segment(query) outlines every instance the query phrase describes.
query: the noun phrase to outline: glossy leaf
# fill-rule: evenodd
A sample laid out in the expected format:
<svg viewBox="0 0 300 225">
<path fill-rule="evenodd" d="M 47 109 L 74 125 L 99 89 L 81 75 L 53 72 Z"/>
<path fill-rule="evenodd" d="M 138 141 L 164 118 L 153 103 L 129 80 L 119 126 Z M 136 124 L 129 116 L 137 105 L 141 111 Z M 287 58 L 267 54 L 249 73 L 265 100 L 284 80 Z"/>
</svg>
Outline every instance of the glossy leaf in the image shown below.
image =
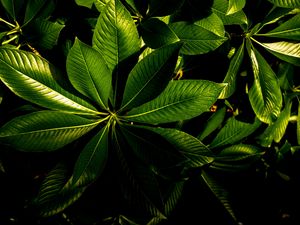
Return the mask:
<svg viewBox="0 0 300 225">
<path fill-rule="evenodd" d="M 256 49 L 251 49 L 249 53 L 251 59 L 254 76 L 254 82 L 252 86 L 249 91 L 249 97 L 251 105 L 256 115 L 261 121 L 269 124 L 279 115 L 282 105 L 282 96 L 278 81 L 276 75 L 270 66 L 267 62 Z"/>
<path fill-rule="evenodd" d="M 223 82 L 228 84 L 223 90 L 220 95 L 219 98 L 228 98 L 235 92 L 237 83 L 237 76 L 239 72 L 239 70 L 242 64 L 244 57 L 244 41 L 243 43 L 239 48 L 232 58 L 230 62 L 228 70 L 224 79 Z"/>
<path fill-rule="evenodd" d="M 67 92 L 56 83 L 55 79 L 60 76 L 56 69 L 44 59 L 34 54 L 14 49 L 2 48 L 0 50 L 0 75 L 1 81 L 17 95 L 31 102 L 50 109 L 58 110 L 81 114 L 97 114 L 94 107 L 81 99 Z"/>
<path fill-rule="evenodd" d="M 280 38 L 293 40 L 298 41 L 300 41 L 300 14 L 297 14 L 290 19 L 280 25 L 274 29 L 264 34 L 260 34 L 260 36 L 266 36 Z"/>
<path fill-rule="evenodd" d="M 226 15 L 230 15 L 242 10 L 244 7 L 246 3 L 246 0 L 229 0 L 229 3 L 228 8 L 226 14 Z"/>
<path fill-rule="evenodd" d="M 131 110 L 124 118 L 130 121 L 148 123 L 152 124 L 165 123 L 173 122 L 192 118 L 201 114 L 204 112 L 209 111 L 210 106 L 216 101 L 218 96 L 223 88 L 224 88 L 224 84 L 218 84 L 210 81 L 202 80 L 179 80 L 177 81 L 171 81 L 166 88 L 158 97 L 153 100 Z"/>
<path fill-rule="evenodd" d="M 49 4 L 49 1 L 45 0 L 29 0 L 26 6 L 25 16 L 24 17 L 24 22 L 22 23 L 26 24 L 28 23 L 36 17 L 39 13 L 42 8 L 47 4 Z"/>
<path fill-rule="evenodd" d="M 181 51 L 182 54 L 190 55 L 203 54 L 214 50 L 227 40 L 227 38 L 218 36 L 215 34 L 197 25 L 188 23 L 189 22 L 175 22 L 177 23 L 172 23 L 169 25 L 170 27 L 175 33 L 183 44 Z"/>
<path fill-rule="evenodd" d="M 67 70 L 69 78 L 73 86 L 81 93 L 97 102 L 103 109 L 108 109 L 108 100 L 111 93 L 112 84 L 112 75 L 100 53 L 91 47 L 76 39 L 74 45 L 70 50 L 67 59 Z"/>
<path fill-rule="evenodd" d="M 300 7 L 300 0 L 267 0 L 270 2 L 279 7 L 291 8 Z"/>
<path fill-rule="evenodd" d="M 198 138 L 201 142 L 202 141 L 219 127 L 222 123 L 225 117 L 226 111 L 226 107 L 221 107 L 223 108 L 218 109 L 206 122 L 203 129 L 199 135 L 198 134 Z"/>
<path fill-rule="evenodd" d="M 276 141 L 274 142 L 279 143 L 286 132 L 287 127 L 289 122 L 292 105 L 290 101 L 285 107 L 278 117 L 276 121 L 268 126 L 266 130 L 258 137 L 260 144 L 265 147 L 270 147 L 273 141 Z"/>
<path fill-rule="evenodd" d="M 28 41 L 35 46 L 37 46 L 43 49 L 51 49 L 57 44 L 60 33 L 64 27 L 64 25 L 57 23 L 59 22 L 54 22 L 43 19 L 36 19 L 33 21 L 24 28 L 24 32 L 28 38 Z"/>
<path fill-rule="evenodd" d="M 95 29 L 93 39 L 93 47 L 100 52 L 105 60 L 110 70 L 113 71 L 118 64 L 122 61 L 139 51 L 140 43 L 139 36 L 134 22 L 131 17 L 130 13 L 126 9 L 119 0 L 111 0 L 105 7 L 99 17 Z"/>
<path fill-rule="evenodd" d="M 95 5 L 95 6 L 100 13 L 104 10 L 106 5 L 110 0 L 93 0 L 93 1 Z M 83 1 L 85 0 L 81 0 Z"/>
<path fill-rule="evenodd" d="M 222 21 L 215 13 L 211 13 L 209 16 L 195 22 L 194 24 L 199 26 L 219 36 L 224 37 L 225 35 L 225 29 Z"/>
<path fill-rule="evenodd" d="M 23 5 L 24 1 L 22 0 L 1 0 L 1 3 L 2 5 L 5 9 L 8 14 L 16 21 L 17 19 L 17 17 Z"/>
<path fill-rule="evenodd" d="M 294 43 L 283 41 L 279 41 L 281 42 L 265 43 L 258 43 L 265 48 L 271 53 L 280 59 L 295 65 L 300 66 L 300 43 Z"/>
<path fill-rule="evenodd" d="M 222 162 L 230 164 L 230 162 L 245 160 L 246 159 L 255 157 L 261 155 L 262 151 L 258 148 L 254 146 L 250 145 L 240 144 L 236 144 L 238 145 L 233 145 L 224 149 L 218 154 L 216 155 L 215 160 L 217 162 Z"/>
<path fill-rule="evenodd" d="M 73 174 L 72 183 L 76 184 L 78 180 L 80 180 L 82 176 L 84 177 L 88 176 L 88 182 L 86 180 L 85 183 L 91 183 L 96 180 L 97 177 L 101 174 L 105 167 L 108 156 L 108 137 L 109 127 L 105 125 L 98 134 L 93 137 L 91 141 L 87 144 L 80 154 L 75 165 Z"/>
<path fill-rule="evenodd" d="M 165 16 L 169 15 L 173 13 L 181 7 L 184 2 L 184 0 L 173 0 L 171 4 L 169 0 L 149 0 L 149 10 L 147 14 L 150 17 L 161 16 Z"/>
<path fill-rule="evenodd" d="M 214 0 L 214 2 L 212 8 L 212 12 L 219 16 L 221 20 L 222 20 L 224 25 L 232 25 L 236 24 L 239 25 L 244 24 L 248 24 L 247 18 L 244 12 L 243 11 L 239 11 L 235 13 L 228 15 L 227 16 L 227 11 L 229 7 L 229 2 L 226 0 Z M 238 0 L 236 1 L 240 1 L 242 0 Z"/>
<path fill-rule="evenodd" d="M 233 117 L 228 119 L 226 123 L 223 127 L 209 146 L 212 148 L 218 147 L 226 145 L 231 144 L 231 145 L 243 140 L 244 139 L 250 135 L 259 127 L 261 123 L 257 120 L 252 124 L 243 122 L 238 120 Z"/>
<path fill-rule="evenodd" d="M 158 96 L 168 84 L 171 79 L 174 70 L 176 65 L 179 50 L 181 46 L 180 44 L 173 44 L 161 48 L 151 53 L 137 64 L 130 73 L 126 84 L 122 104 L 122 108 L 130 108 L 138 106 Z"/>
<path fill-rule="evenodd" d="M 62 147 L 74 141 L 96 127 L 99 122 L 83 118 L 79 116 L 75 115 L 51 111 L 42 111 L 18 117 L 10 121 L 0 128 L 0 140 L 11 145 L 15 148 L 25 151 L 52 151 Z"/>
<path fill-rule="evenodd" d="M 213 160 L 213 153 L 201 142 L 196 138 L 184 132 L 175 129 L 167 128 L 160 128 L 144 127 L 144 128 L 152 131 L 158 134 L 164 138 L 177 149 L 177 151 L 181 153 L 186 159 L 185 165 L 189 166 L 194 167 L 200 167 L 207 164 L 211 163 Z"/>
<path fill-rule="evenodd" d="M 141 29 L 141 34 L 146 45 L 150 47 L 151 48 L 158 48 L 168 44 L 174 43 L 179 41 L 179 39 L 173 31 L 169 28 L 167 24 L 166 24 L 162 21 L 156 18 L 150 18 L 143 22 L 142 22 L 140 27 Z"/>
</svg>

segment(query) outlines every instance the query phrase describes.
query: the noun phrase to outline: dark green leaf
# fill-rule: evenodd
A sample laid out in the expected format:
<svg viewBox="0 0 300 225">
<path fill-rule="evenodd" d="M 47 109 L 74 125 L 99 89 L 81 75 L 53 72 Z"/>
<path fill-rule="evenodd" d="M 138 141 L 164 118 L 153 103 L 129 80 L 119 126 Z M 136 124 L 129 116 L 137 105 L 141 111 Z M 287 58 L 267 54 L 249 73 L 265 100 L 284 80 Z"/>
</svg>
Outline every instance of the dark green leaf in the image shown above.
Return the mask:
<svg viewBox="0 0 300 225">
<path fill-rule="evenodd" d="M 237 81 L 237 77 L 239 70 L 244 58 L 244 41 L 243 44 L 242 44 L 234 55 L 230 62 L 229 68 L 223 81 L 223 83 L 227 83 L 228 85 L 224 88 L 219 97 L 220 98 L 228 98 L 235 92 L 236 88 Z"/>
<path fill-rule="evenodd" d="M 173 75 L 173 72 L 175 68 L 178 56 L 179 49 L 181 45 L 177 44 L 172 44 L 158 49 L 150 54 L 138 63 L 133 69 L 130 73 L 126 84 L 122 104 L 122 108 L 130 108 L 138 106 L 158 96 L 167 85 Z"/>
<path fill-rule="evenodd" d="M 179 41 L 179 39 L 173 31 L 169 28 L 167 24 L 166 24 L 162 21 L 156 18 L 151 18 L 141 23 L 140 29 L 141 27 L 141 34 L 146 45 L 150 47 L 155 49 L 168 44 L 174 43 Z"/>
<path fill-rule="evenodd" d="M 298 109 L 297 124 L 297 141 L 300 146 L 300 104 L 299 102 Z"/>
<path fill-rule="evenodd" d="M 108 109 L 108 100 L 111 93 L 112 85 L 112 75 L 100 53 L 94 49 L 80 41 L 81 40 L 76 39 L 74 45 L 70 50 L 67 59 L 67 70 L 69 78 L 72 84 L 79 92 L 95 101 L 104 109 Z"/>
<path fill-rule="evenodd" d="M 181 80 L 175 81 L 175 80 L 170 82 L 164 91 L 155 99 L 129 111 L 128 115 L 124 116 L 125 119 L 130 121 L 137 122 L 149 123 L 153 124 L 173 122 L 192 118 L 201 114 L 209 110 L 211 106 L 217 99 L 225 84 L 218 84 L 210 81 L 202 80 Z"/>
<path fill-rule="evenodd" d="M 165 207 L 165 212 L 166 216 L 170 216 L 173 211 L 177 205 L 178 201 L 181 197 L 183 193 L 183 189 L 184 187 L 185 181 L 180 181 L 173 184 L 172 185 L 168 192 L 166 197 L 163 198 L 166 199 L 164 209 Z"/>
<path fill-rule="evenodd" d="M 91 141 L 87 144 L 80 154 L 75 165 L 72 180 L 73 184 L 76 184 L 79 179 L 83 176 L 85 180 L 85 183 L 90 183 L 96 180 L 97 177 L 101 174 L 105 167 L 108 156 L 108 135 L 109 127 L 105 125 L 97 135 L 93 137 Z M 86 176 L 90 177 L 88 182 L 86 180 Z"/>
<path fill-rule="evenodd" d="M 267 0 L 269 1 L 275 5 L 279 7 L 291 8 L 300 7 L 300 0 Z"/>
<path fill-rule="evenodd" d="M 97 114 L 94 107 L 81 99 L 69 93 L 59 86 L 55 80 L 59 75 L 58 71 L 44 59 L 34 54 L 14 49 L 2 48 L 0 50 L 0 77 L 3 83 L 17 95 L 31 102 L 50 109 L 59 110 L 81 114 Z"/>
<path fill-rule="evenodd" d="M 250 135 L 259 127 L 261 123 L 257 120 L 252 124 L 239 121 L 233 117 L 228 119 L 225 125 L 220 131 L 210 145 L 211 148 L 222 146 L 229 144 L 233 144 L 238 142 L 242 140 Z"/>
<path fill-rule="evenodd" d="M 278 81 L 276 75 L 270 66 L 257 50 L 253 48 L 249 50 L 249 54 L 251 59 L 254 76 L 254 82 L 252 86 L 249 91 L 249 97 L 251 105 L 256 115 L 261 121 L 267 123 L 271 123 L 279 115 L 282 105 L 282 96 Z"/>
<path fill-rule="evenodd" d="M 289 63 L 283 62 L 279 64 L 278 69 L 278 73 L 280 86 L 283 90 L 288 91 L 290 91 L 294 86 L 294 75 L 296 75 L 294 71 L 294 66 Z"/>
<path fill-rule="evenodd" d="M 1 3 L 2 5 L 10 16 L 16 21 L 17 19 L 17 17 L 20 11 L 21 10 L 24 3 L 24 0 L 1 0 Z"/>
<path fill-rule="evenodd" d="M 184 2 L 184 0 L 173 0 L 172 3 L 168 0 L 148 0 L 149 4 L 149 10 L 147 14 L 150 17 L 160 16 L 164 16 L 169 15 L 173 13 L 181 7 Z"/>
<path fill-rule="evenodd" d="M 138 33 L 134 22 L 131 17 L 130 13 L 126 9 L 119 0 L 111 0 L 105 7 L 99 17 L 95 29 L 93 39 L 93 47 L 100 52 L 104 58 L 110 70 L 113 71 L 118 64 L 125 59 L 129 57 L 139 51 L 140 47 L 140 42 Z"/>
<path fill-rule="evenodd" d="M 38 15 L 40 10 L 47 4 L 49 4 L 49 1 L 45 0 L 28 0 L 25 13 L 24 22 L 23 26 L 28 23 L 32 20 Z"/>
<path fill-rule="evenodd" d="M 227 40 L 227 38 L 218 36 L 210 31 L 205 29 L 204 28 L 194 24 L 191 24 L 187 22 L 175 22 L 177 23 L 172 23 L 169 25 L 170 27 L 175 33 L 183 44 L 181 51 L 182 54 L 190 55 L 203 54 L 214 50 L 220 46 L 221 44 Z"/>
<path fill-rule="evenodd" d="M 0 140 L 5 142 L 18 149 L 25 151 L 52 151 L 62 147 L 67 144 L 68 144 L 82 136 L 100 123 L 97 121 L 86 119 L 79 116 L 75 115 L 52 111 L 41 111 L 39 112 L 33 113 L 15 118 L 0 128 Z"/>
</svg>

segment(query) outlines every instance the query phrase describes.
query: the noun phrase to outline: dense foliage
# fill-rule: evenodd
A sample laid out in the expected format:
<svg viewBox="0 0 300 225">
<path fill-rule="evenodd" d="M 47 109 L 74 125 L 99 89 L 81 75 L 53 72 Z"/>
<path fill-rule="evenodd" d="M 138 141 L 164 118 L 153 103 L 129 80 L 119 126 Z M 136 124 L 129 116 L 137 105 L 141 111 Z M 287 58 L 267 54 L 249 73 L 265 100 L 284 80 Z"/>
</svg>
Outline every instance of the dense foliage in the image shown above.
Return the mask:
<svg viewBox="0 0 300 225">
<path fill-rule="evenodd" d="M 295 205 L 300 199 L 298 192 L 299 187 L 300 109 L 299 99 L 300 87 L 299 71 L 300 61 L 300 0 L 203 0 L 70 0 L 66 1 L 44 0 L 0 0 L 0 171 L 1 186 L 0 201 L 0 223 L 7 224 L 133 224 L 219 224 L 296 224 L 299 219 Z"/>
</svg>

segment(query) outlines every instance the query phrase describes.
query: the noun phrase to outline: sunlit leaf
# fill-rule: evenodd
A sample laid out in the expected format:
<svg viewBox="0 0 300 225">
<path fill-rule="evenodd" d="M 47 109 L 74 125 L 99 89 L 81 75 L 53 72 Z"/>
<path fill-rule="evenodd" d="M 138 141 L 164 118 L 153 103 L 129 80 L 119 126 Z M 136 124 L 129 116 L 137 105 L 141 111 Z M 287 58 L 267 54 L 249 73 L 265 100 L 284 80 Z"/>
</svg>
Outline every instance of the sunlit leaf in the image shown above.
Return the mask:
<svg viewBox="0 0 300 225">
<path fill-rule="evenodd" d="M 300 0 L 267 0 L 270 2 L 279 7 L 283 7 L 290 8 L 300 7 Z"/>
<path fill-rule="evenodd" d="M 225 33 L 225 29 L 222 21 L 215 13 L 211 13 L 209 16 L 195 22 L 194 24 L 198 25 L 198 26 L 202 27 L 207 30 L 210 31 L 219 36 L 224 37 Z"/>
<path fill-rule="evenodd" d="M 229 3 L 228 8 L 226 14 L 227 15 L 233 14 L 243 9 L 246 3 L 246 0 L 229 0 Z"/>
</svg>

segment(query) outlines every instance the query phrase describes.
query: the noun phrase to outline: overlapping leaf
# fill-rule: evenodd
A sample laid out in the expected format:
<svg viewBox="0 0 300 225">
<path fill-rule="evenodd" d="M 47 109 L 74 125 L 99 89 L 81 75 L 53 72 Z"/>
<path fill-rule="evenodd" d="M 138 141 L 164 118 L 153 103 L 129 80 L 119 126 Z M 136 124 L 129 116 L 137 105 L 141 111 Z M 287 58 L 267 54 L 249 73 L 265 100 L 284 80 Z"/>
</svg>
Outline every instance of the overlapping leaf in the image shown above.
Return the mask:
<svg viewBox="0 0 300 225">
<path fill-rule="evenodd" d="M 60 112 L 48 111 L 41 111 L 23 116 L 17 117 L 6 124 L 0 129 L 0 140 L 5 142 L 18 149 L 25 151 L 53 151 L 66 145 L 77 139 L 97 126 L 99 122 L 83 118 L 79 116 Z"/>
<path fill-rule="evenodd" d="M 216 101 L 221 91 L 224 87 L 224 84 L 218 84 L 210 81 L 202 80 L 181 80 L 177 81 L 171 81 L 164 91 L 155 99 L 131 110 L 124 118 L 129 121 L 155 124 L 173 122 L 181 120 L 189 119 L 199 115 L 204 112 L 209 110 L 210 106 Z"/>
<path fill-rule="evenodd" d="M 195 24 L 201 27 L 202 27 L 207 30 L 212 32 L 217 35 L 223 37 L 225 36 L 225 29 L 222 21 L 215 13 L 211 13 L 209 16 L 195 22 Z"/>
<path fill-rule="evenodd" d="M 300 7 L 300 0 L 267 0 L 269 1 L 275 5 L 279 7 L 284 7 L 289 8 Z"/>
<path fill-rule="evenodd" d="M 24 2 L 23 0 L 13 0 L 15 1 L 7 0 L 1 0 L 1 3 L 2 5 L 12 18 L 15 20 L 17 19 L 18 14 L 22 7 Z"/>
<path fill-rule="evenodd" d="M 246 0 L 229 0 L 229 3 L 228 8 L 226 14 L 227 15 L 233 14 L 243 9 L 246 3 Z"/>
<path fill-rule="evenodd" d="M 29 0 L 27 4 L 24 19 L 24 24 L 26 24 L 28 23 L 36 17 L 39 13 L 42 8 L 47 4 L 49 4 L 49 1 L 47 0 Z"/>
<path fill-rule="evenodd" d="M 58 110 L 80 114 L 97 114 L 94 107 L 90 104 L 66 91 L 58 85 L 55 78 L 60 76 L 57 70 L 44 59 L 33 54 L 15 49 L 1 48 L 0 51 L 0 75 L 1 81 L 17 95 L 31 102 L 50 109 Z"/>
</svg>

